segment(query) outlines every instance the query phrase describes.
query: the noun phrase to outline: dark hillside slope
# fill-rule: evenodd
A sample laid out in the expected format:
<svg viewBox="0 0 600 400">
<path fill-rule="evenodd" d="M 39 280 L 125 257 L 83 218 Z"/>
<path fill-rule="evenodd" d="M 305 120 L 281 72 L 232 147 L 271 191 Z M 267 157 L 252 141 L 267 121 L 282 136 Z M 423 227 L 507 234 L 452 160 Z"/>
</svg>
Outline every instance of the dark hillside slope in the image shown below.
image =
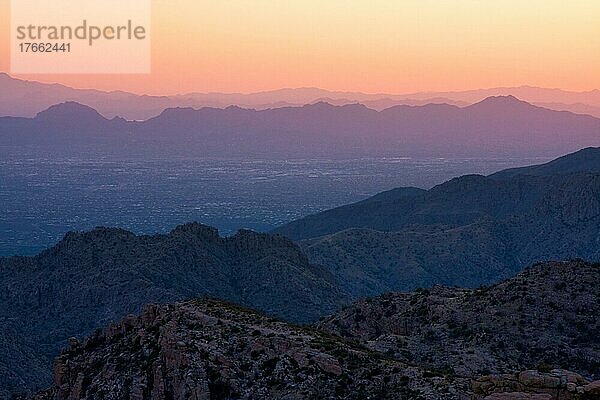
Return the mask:
<svg viewBox="0 0 600 400">
<path fill-rule="evenodd" d="M 517 175 L 543 175 L 570 174 L 583 172 L 594 173 L 600 173 L 600 147 L 589 147 L 571 154 L 566 155 L 544 164 L 503 170 L 489 176 L 495 178 L 508 178 Z"/>
<path fill-rule="evenodd" d="M 567 185 L 572 178 L 566 175 L 579 175 L 600 174 L 600 148 L 587 148 L 542 165 L 505 170 L 486 177 L 478 175 L 468 175 L 450 180 L 427 191 L 410 188 L 400 188 L 378 194 L 361 202 L 346 205 L 302 218 L 277 228 L 273 232 L 285 235 L 295 240 L 300 240 L 318 237 L 351 228 L 366 228 L 387 231 L 395 231 L 412 224 L 422 224 L 426 225 L 439 224 L 454 226 L 471 223 L 481 216 L 485 215 L 497 218 L 510 216 L 532 211 L 539 201 L 557 187 Z"/>
<path fill-rule="evenodd" d="M 600 261 L 600 174 L 578 174 L 548 179 L 553 184 L 542 193 L 523 192 L 514 197 L 522 202 L 502 202 L 498 208 L 492 205 L 502 196 L 497 190 L 497 196 L 465 198 L 464 202 L 457 202 L 455 209 L 444 201 L 452 197 L 441 197 L 438 205 L 408 216 L 412 221 L 389 231 L 360 228 L 349 229 L 319 238 L 300 242 L 312 262 L 326 266 L 337 278 L 345 290 L 355 296 L 377 295 L 386 291 L 409 290 L 434 284 L 456 285 L 470 287 L 493 283 L 513 275 L 524 267 L 534 262 L 578 258 L 594 261 Z M 388 225 L 391 217 L 379 219 Z M 519 176 L 519 180 L 528 181 L 529 177 Z M 477 211 L 468 213 L 469 208 Z M 466 210 L 461 209 L 466 204 Z"/>
<path fill-rule="evenodd" d="M 516 372 L 526 369 L 536 369 L 539 364 L 545 364 L 550 368 L 570 369 L 593 379 L 600 379 L 600 337 L 596 334 L 600 329 L 600 265 L 574 261 L 540 264 L 527 268 L 514 277 L 492 286 L 475 289 L 452 288 L 439 286 L 410 293 L 390 293 L 374 298 L 362 300 L 317 324 L 319 328 L 345 337 L 358 340 L 370 348 L 402 360 L 414 362 L 422 366 L 450 370 L 460 375 L 475 376 L 482 374 Z"/>
</svg>

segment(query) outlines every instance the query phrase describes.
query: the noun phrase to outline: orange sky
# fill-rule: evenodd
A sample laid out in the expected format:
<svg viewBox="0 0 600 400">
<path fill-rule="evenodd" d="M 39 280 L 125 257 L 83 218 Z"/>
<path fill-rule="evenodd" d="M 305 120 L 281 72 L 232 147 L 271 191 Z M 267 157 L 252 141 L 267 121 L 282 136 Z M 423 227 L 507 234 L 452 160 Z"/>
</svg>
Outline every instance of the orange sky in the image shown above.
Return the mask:
<svg viewBox="0 0 600 400">
<path fill-rule="evenodd" d="M 142 93 L 167 94 L 197 91 L 247 92 L 280 88 L 312 86 L 335 90 L 398 93 L 432 90 L 457 90 L 501 86 L 529 85 L 579 90 L 600 89 L 600 0 L 489 0 L 289 0 L 153 0 L 152 53 L 152 75 L 31 75 L 18 77 L 49 82 L 58 82 L 77 87 L 91 87 L 110 90 L 118 89 Z M 0 71 L 9 71 L 9 0 L 0 0 Z"/>
</svg>

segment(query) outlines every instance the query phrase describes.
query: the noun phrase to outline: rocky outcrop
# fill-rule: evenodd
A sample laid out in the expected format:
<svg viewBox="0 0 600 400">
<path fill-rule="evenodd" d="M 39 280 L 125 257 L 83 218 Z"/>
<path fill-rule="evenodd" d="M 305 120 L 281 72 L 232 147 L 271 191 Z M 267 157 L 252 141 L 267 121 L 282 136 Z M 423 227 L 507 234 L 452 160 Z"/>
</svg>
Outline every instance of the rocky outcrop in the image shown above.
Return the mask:
<svg viewBox="0 0 600 400">
<path fill-rule="evenodd" d="M 168 305 L 148 305 L 139 316 L 130 315 L 81 341 L 74 337 L 55 364 L 55 385 L 34 397 L 38 400 L 119 399 L 356 399 L 541 400 L 590 400 L 600 398 L 599 361 L 598 331 L 600 266 L 577 261 L 534 265 L 515 277 L 492 287 L 473 290 L 438 286 L 413 293 L 397 293 L 360 301 L 310 328 L 292 325 L 234 304 L 216 300 L 194 300 Z"/>
<path fill-rule="evenodd" d="M 349 344 L 342 339 L 307 328 L 297 327 L 232 304 L 214 300 L 194 301 L 170 305 L 148 305 L 141 315 L 127 317 L 120 322 L 94 334 L 81 343 L 74 340 L 56 361 L 54 386 L 34 397 L 38 400 L 97 399 L 146 399 L 151 400 L 174 399 L 370 399 L 458 399 L 440 389 L 447 383 L 443 377 L 427 378 L 423 371 Z"/>
<path fill-rule="evenodd" d="M 531 399 L 540 400 L 571 400 L 600 399 L 600 381 L 590 382 L 578 374 L 570 371 L 555 369 L 548 372 L 540 372 L 536 370 L 528 370 L 513 374 L 491 375 L 480 377 L 473 382 L 473 400 L 498 400 L 502 399 L 511 400 Z"/>
</svg>

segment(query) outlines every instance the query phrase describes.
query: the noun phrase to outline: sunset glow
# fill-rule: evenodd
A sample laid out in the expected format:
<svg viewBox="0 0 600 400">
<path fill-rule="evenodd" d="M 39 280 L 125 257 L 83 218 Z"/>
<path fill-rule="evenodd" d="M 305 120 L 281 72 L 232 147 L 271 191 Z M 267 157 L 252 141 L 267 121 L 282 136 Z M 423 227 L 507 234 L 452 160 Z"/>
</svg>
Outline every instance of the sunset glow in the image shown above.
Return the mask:
<svg viewBox="0 0 600 400">
<path fill-rule="evenodd" d="M 401 93 L 434 90 L 458 90 L 487 87 L 527 85 L 582 90 L 600 89 L 600 2 L 594 0 L 567 2 L 561 0 L 503 1 L 374 0 L 232 1 L 154 0 L 152 30 L 152 75 L 30 75 L 17 77 L 47 82 L 58 82 L 73 86 L 157 94 L 218 91 L 223 92 L 247 92 L 280 88 L 313 86 L 327 89 L 370 92 Z M 9 0 L 0 0 L 0 71 L 9 71 Z"/>
</svg>

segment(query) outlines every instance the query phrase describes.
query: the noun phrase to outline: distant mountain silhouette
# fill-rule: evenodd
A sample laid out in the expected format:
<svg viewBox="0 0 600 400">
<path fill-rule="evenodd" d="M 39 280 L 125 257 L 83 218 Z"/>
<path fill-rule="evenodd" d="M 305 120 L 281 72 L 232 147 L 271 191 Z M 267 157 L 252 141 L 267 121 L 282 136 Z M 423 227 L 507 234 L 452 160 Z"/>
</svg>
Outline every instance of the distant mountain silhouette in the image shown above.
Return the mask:
<svg viewBox="0 0 600 400">
<path fill-rule="evenodd" d="M 549 155 L 569 152 L 583 147 L 600 145 L 600 120 L 593 117 L 539 108 L 510 96 L 488 98 L 481 102 L 464 108 L 443 104 L 431 104 L 423 106 L 395 106 L 379 112 L 357 103 L 338 106 L 320 102 L 299 107 L 287 107 L 260 111 L 231 106 L 224 109 L 214 108 L 172 108 L 164 110 L 160 115 L 143 122 L 129 122 L 119 118 L 107 120 L 89 108 L 70 102 L 50 108 L 31 119 L 0 117 L 0 143 L 13 144 L 37 144 L 50 143 L 54 146 L 70 146 L 75 143 L 102 144 L 109 151 L 121 151 L 129 145 L 139 151 L 216 156 L 234 155 L 238 156 L 291 157 L 379 155 L 430 156 Z"/>
<path fill-rule="evenodd" d="M 535 105 L 561 111 L 568 111 L 576 113 L 593 115 L 600 118 L 600 89 L 582 92 L 575 92 L 558 89 L 543 88 L 528 86 L 520 86 L 518 87 L 502 87 L 449 92 L 430 92 L 406 94 L 405 97 L 417 100 L 439 97 L 473 104 L 492 96 L 504 96 L 511 95 Z"/>
<path fill-rule="evenodd" d="M 597 245 L 600 235 L 600 148 L 583 150 L 541 166 L 505 171 L 490 176 L 470 175 L 453 179 L 426 191 L 402 190 L 387 192 L 361 202 L 340 207 L 300 219 L 273 231 L 300 240 L 311 261 L 328 267 L 341 283 L 344 289 L 355 296 L 373 295 L 387 291 L 411 289 L 438 283 L 449 285 L 474 286 L 510 276 L 528 264 L 539 261 L 566 259 L 578 257 L 593 261 L 600 260 L 600 250 Z"/>
<path fill-rule="evenodd" d="M 106 128 L 111 125 L 110 122 L 94 109 L 76 102 L 65 102 L 51 107 L 48 109 L 37 114 L 34 121 L 38 124 L 39 129 L 64 131 L 65 129 L 70 130 L 76 130 L 83 133 L 99 129 Z"/>
<path fill-rule="evenodd" d="M 55 121 L 59 122 L 82 119 L 85 121 L 105 121 L 107 120 L 94 109 L 76 102 L 71 101 L 51 106 L 51 107 L 37 114 L 36 119 L 40 121 Z"/>
<path fill-rule="evenodd" d="M 434 103 L 444 103 L 463 107 L 480 101 L 490 96 L 512 95 L 538 106 L 600 117 L 600 91 L 576 92 L 530 87 L 496 88 L 457 92 L 433 92 L 406 94 L 368 94 L 356 92 L 331 91 L 315 88 L 290 88 L 245 94 L 237 93 L 191 93 L 169 96 L 158 96 L 140 95 L 119 91 L 108 92 L 90 89 L 75 89 L 59 84 L 47 84 L 13 78 L 5 73 L 0 73 L 0 116 L 32 117 L 54 104 L 69 101 L 74 101 L 89 105 L 108 118 L 118 116 L 132 120 L 145 120 L 157 115 L 166 108 L 185 107 L 209 107 L 224 108 L 231 105 L 260 110 L 291 106 L 296 107 L 321 101 L 325 101 L 336 105 L 342 105 L 360 102 L 368 107 L 378 111 L 397 105 L 407 105 L 418 106 Z"/>
<path fill-rule="evenodd" d="M 469 111 L 477 113 L 486 113 L 490 112 L 494 114 L 500 112 L 520 112 L 533 111 L 539 108 L 519 99 L 512 95 L 508 95 L 506 96 L 491 96 L 481 101 L 467 107 L 466 107 Z"/>
</svg>

